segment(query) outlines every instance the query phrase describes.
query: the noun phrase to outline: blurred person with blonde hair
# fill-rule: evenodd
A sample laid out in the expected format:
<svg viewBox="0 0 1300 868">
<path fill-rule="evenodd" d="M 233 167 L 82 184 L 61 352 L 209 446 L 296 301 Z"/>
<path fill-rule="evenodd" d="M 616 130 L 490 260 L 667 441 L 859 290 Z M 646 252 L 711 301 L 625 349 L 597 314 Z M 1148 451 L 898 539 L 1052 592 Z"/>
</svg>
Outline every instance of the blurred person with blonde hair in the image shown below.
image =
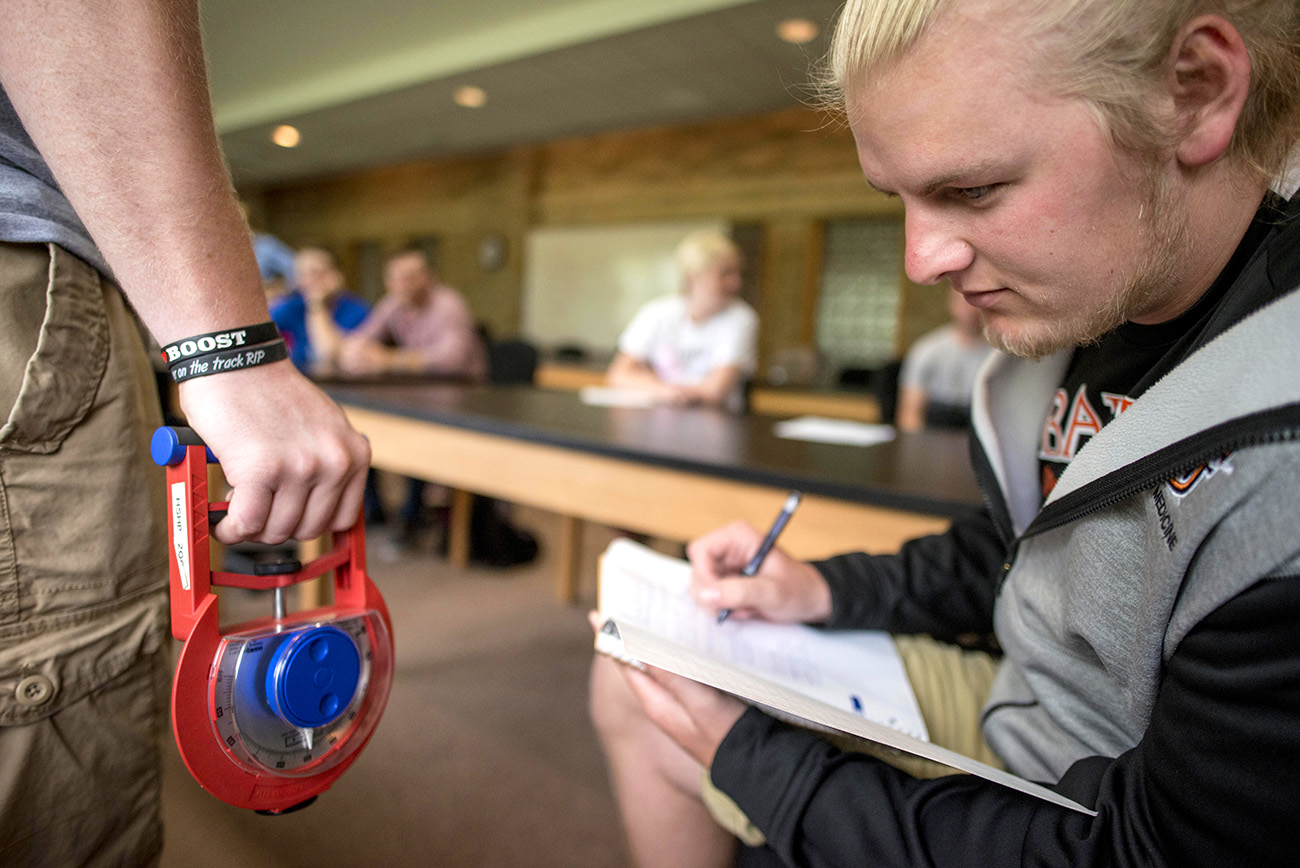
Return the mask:
<svg viewBox="0 0 1300 868">
<path fill-rule="evenodd" d="M 737 244 L 718 232 L 706 230 L 691 234 L 679 244 L 675 254 L 681 278 L 681 292 L 652 300 L 640 309 L 619 338 L 618 351 L 607 372 L 607 382 L 613 387 L 644 391 L 669 404 L 719 406 L 735 411 L 744 409 L 743 385 L 756 368 L 757 313 L 741 298 L 743 258 Z"/>
</svg>

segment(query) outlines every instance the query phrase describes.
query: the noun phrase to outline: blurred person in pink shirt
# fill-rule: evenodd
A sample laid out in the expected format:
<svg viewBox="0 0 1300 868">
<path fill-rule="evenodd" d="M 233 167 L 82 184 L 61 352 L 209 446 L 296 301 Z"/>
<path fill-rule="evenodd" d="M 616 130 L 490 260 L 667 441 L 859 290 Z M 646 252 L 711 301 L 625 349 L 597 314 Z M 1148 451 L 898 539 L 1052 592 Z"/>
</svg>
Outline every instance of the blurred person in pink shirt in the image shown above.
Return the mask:
<svg viewBox="0 0 1300 868">
<path fill-rule="evenodd" d="M 408 246 L 388 256 L 383 274 L 386 293 L 358 328 L 345 337 L 339 354 L 339 368 L 347 375 L 358 376 L 417 375 L 479 383 L 487 380 L 487 356 L 471 311 L 458 291 L 439 282 L 424 251 Z M 395 542 L 400 549 L 413 548 L 423 529 L 432 522 L 425 504 L 426 483 L 410 477 Z M 386 523 L 386 514 L 373 471 L 365 490 L 365 514 L 368 522 Z"/>
<path fill-rule="evenodd" d="M 477 382 L 485 382 L 487 375 L 486 353 L 470 309 L 458 291 L 439 281 L 425 253 L 417 248 L 403 248 L 389 257 L 384 270 L 385 297 L 378 303 L 364 323 L 345 340 L 339 363 L 344 372 L 356 376 L 395 374 L 421 374 Z"/>
</svg>

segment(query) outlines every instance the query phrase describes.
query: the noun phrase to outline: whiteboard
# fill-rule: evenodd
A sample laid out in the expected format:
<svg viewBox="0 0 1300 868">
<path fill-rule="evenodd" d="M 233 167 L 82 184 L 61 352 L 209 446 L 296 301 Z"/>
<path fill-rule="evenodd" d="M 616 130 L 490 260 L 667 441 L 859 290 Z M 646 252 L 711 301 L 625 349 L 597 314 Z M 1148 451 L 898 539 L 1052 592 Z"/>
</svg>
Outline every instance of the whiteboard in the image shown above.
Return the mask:
<svg viewBox="0 0 1300 868">
<path fill-rule="evenodd" d="M 595 355 L 611 355 L 624 328 L 645 301 L 680 290 L 680 281 L 675 261 L 676 246 L 691 232 L 708 229 L 730 234 L 730 224 L 723 221 L 682 221 L 594 226 L 543 227 L 532 230 L 526 238 L 522 302 L 522 332 L 526 338 L 544 348 L 573 343 L 586 348 Z"/>
</svg>

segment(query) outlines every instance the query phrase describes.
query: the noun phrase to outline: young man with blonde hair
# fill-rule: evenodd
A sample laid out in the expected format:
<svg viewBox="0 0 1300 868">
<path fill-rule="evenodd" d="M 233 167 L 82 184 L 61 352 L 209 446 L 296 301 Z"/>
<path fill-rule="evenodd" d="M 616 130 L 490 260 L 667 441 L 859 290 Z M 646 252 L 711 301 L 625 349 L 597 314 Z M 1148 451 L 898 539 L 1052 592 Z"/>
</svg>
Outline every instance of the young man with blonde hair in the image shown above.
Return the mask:
<svg viewBox="0 0 1300 868">
<path fill-rule="evenodd" d="M 596 661 L 592 710 L 606 748 L 634 854 L 641 865 L 710 866 L 734 861 L 736 833 L 758 848 L 745 856 L 796 865 L 949 866 L 1292 865 L 1300 844 L 1294 809 L 1300 790 L 1300 457 L 1300 340 L 1300 206 L 1269 191 L 1300 136 L 1300 11 L 1292 0 L 1065 0 L 1028 4 L 1007 0 L 849 0 L 835 36 L 830 65 L 868 182 L 904 204 L 907 275 L 918 284 L 948 282 L 980 313 L 986 338 L 1001 350 L 984 368 L 974 399 L 975 467 L 989 505 L 942 535 L 913 541 L 893 556 L 851 554 L 808 565 L 775 550 L 753 580 L 736 576 L 761 539 L 757 529 L 734 524 L 690 545 L 698 601 L 745 617 L 893 631 L 934 739 L 1048 784 L 1098 813 L 1071 813 L 970 775 L 922 779 L 863 753 L 845 752 L 695 682 Z M 1004 655 L 981 656 L 929 638 L 995 631 Z"/>
</svg>

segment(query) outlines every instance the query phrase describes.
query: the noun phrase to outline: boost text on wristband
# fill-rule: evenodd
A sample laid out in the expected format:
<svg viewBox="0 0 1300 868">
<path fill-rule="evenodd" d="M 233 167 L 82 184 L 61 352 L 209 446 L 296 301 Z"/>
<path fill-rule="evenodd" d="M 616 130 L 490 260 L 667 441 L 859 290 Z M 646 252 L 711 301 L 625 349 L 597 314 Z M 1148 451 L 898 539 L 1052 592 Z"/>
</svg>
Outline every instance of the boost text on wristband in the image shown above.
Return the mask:
<svg viewBox="0 0 1300 868">
<path fill-rule="evenodd" d="M 195 356 L 171 366 L 170 374 L 174 382 L 179 383 L 199 377 L 250 368 L 283 360 L 289 357 L 287 348 L 282 338 L 272 342 L 250 347 L 215 352 L 200 356 Z"/>
<path fill-rule="evenodd" d="M 162 348 L 162 355 L 165 363 L 171 368 L 181 364 L 191 358 L 215 352 L 254 346 L 267 343 L 280 339 L 280 333 L 273 322 L 269 321 L 256 325 L 213 332 L 176 341 Z"/>
</svg>

